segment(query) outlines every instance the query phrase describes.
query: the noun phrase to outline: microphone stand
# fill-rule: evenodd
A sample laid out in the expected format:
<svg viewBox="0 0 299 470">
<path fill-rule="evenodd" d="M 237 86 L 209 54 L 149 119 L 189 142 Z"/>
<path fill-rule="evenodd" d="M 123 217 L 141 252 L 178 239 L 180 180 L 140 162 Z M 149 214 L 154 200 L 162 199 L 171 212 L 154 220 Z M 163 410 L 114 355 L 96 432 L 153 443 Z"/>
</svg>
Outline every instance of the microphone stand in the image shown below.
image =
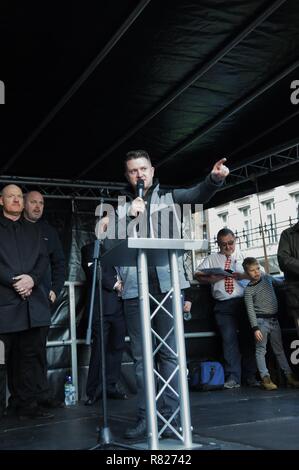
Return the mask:
<svg viewBox="0 0 299 470">
<path fill-rule="evenodd" d="M 102 386 L 102 402 L 103 422 L 103 426 L 98 428 L 98 446 L 105 446 L 111 444 L 112 439 L 108 422 L 107 401 L 106 372 L 106 356 L 104 340 L 104 324 L 103 313 L 102 290 L 102 269 L 100 259 L 100 240 L 96 239 L 94 243 L 94 248 L 93 259 L 94 263 L 93 268 L 93 272 L 91 296 L 89 311 L 89 319 L 86 340 L 86 344 L 90 345 L 91 341 L 92 322 L 94 313 L 94 309 L 96 289 L 96 284 L 98 284 L 99 317 L 100 341 L 101 365 L 99 373 Z"/>
<path fill-rule="evenodd" d="M 113 446 L 128 449 L 132 447 L 125 444 L 116 442 L 112 438 L 112 434 L 109 427 L 108 418 L 107 396 L 106 375 L 106 354 L 104 340 L 104 323 L 103 312 L 102 289 L 102 268 L 100 260 L 100 247 L 101 241 L 97 238 L 94 243 L 94 248 L 93 259 L 94 263 L 93 268 L 93 272 L 91 296 L 89 310 L 89 318 L 86 339 L 86 344 L 91 345 L 92 320 L 93 320 L 96 289 L 96 284 L 98 283 L 99 315 L 100 341 L 101 360 L 100 363 L 101 364 L 99 373 L 102 386 L 102 403 L 103 425 L 97 427 L 98 435 L 97 445 L 89 450 L 100 450 Z"/>
</svg>

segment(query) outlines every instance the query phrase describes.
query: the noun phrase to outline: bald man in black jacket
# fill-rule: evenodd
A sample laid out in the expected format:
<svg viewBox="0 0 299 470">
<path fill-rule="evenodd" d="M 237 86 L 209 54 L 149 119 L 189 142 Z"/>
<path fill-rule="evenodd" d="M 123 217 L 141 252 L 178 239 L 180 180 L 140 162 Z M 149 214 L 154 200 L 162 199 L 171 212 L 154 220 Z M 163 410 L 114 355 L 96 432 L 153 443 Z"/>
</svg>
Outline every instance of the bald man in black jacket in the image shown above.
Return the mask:
<svg viewBox="0 0 299 470">
<path fill-rule="evenodd" d="M 21 217 L 23 206 L 23 195 L 21 190 L 18 186 L 11 184 L 4 187 L 1 194 L 0 203 L 3 209 L 0 218 L 0 339 L 5 345 L 5 365 L 11 360 L 12 355 L 16 355 L 14 372 L 11 384 L 18 398 L 18 413 L 20 418 L 35 418 L 49 416 L 39 408 L 36 399 L 36 392 L 37 382 L 35 372 L 38 366 L 41 345 L 40 332 L 43 327 L 47 327 L 50 323 L 50 310 L 48 300 L 41 286 L 41 282 L 49 264 L 49 260 L 46 246 L 39 228 Z M 3 385 L 5 378 L 5 368 L 0 366 L 0 381 Z"/>
</svg>

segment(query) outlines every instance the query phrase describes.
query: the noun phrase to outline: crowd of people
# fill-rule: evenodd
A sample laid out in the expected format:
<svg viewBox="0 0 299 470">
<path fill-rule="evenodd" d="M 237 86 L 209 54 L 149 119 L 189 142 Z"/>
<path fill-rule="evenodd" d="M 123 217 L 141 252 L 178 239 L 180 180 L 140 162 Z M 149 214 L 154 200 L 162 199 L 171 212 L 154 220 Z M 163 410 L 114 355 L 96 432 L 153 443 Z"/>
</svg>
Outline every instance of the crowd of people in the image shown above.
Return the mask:
<svg viewBox="0 0 299 470">
<path fill-rule="evenodd" d="M 7 383 L 9 393 L 8 412 L 15 413 L 22 419 L 51 416 L 50 408 L 63 405 L 52 396 L 47 378 L 46 342 L 51 321 L 51 310 L 65 282 L 65 261 L 61 244 L 56 230 L 43 218 L 44 200 L 41 192 L 31 191 L 24 196 L 20 187 L 10 183 L 1 190 L 0 238 L 0 339 L 5 345 L 5 364 L 0 366 L 0 390 Z M 194 276 L 201 283 L 210 283 L 214 306 L 214 317 L 221 338 L 225 373 L 224 389 L 238 388 L 243 385 L 273 390 L 277 388 L 270 375 L 265 359 L 268 340 L 289 386 L 299 387 L 299 382 L 294 375 L 284 352 L 278 318 L 278 304 L 274 288 L 278 281 L 264 272 L 255 258 L 244 258 L 237 246 L 234 231 L 224 227 L 217 235 L 219 252 L 208 255 L 197 268 Z M 139 307 L 139 297 L 136 267 L 119 265 L 110 267 L 104 266 L 102 272 L 103 337 L 106 360 L 106 385 L 108 398 L 126 400 L 128 395 L 119 387 L 121 364 L 126 332 L 130 338 L 130 346 L 135 368 L 137 395 L 136 424 L 125 431 L 125 438 L 132 439 L 146 436 L 147 432 L 142 337 Z M 125 177 L 129 183 L 125 211 L 128 224 L 148 212 L 143 219 L 150 237 L 161 238 L 161 219 L 154 214 L 172 206 L 175 214 L 177 206 L 207 202 L 222 185 L 229 172 L 224 159 L 218 160 L 204 181 L 188 189 L 163 190 L 154 178 L 155 169 L 146 150 L 136 150 L 128 153 L 125 160 Z M 172 303 L 169 297 L 152 319 L 157 336 L 168 338 L 160 347 L 155 359 L 159 373 L 165 382 L 172 376 L 170 387 L 166 387 L 158 402 L 159 413 L 167 420 L 174 416 L 172 427 L 179 427 L 179 417 L 176 413 L 179 401 L 179 390 L 176 376 L 175 339 L 172 323 Z M 278 260 L 286 280 L 287 304 L 299 330 L 299 223 L 282 233 L 278 251 Z M 97 286 L 93 308 L 92 343 L 86 390 L 86 406 L 94 405 L 102 396 L 101 370 L 101 334 L 99 318 L 99 290 Z M 151 312 L 171 288 L 170 269 L 167 265 L 148 268 L 149 293 L 156 301 L 150 300 Z M 81 260 L 89 288 L 88 305 L 90 301 L 94 246 L 94 241 L 82 247 Z M 189 313 L 192 305 L 188 292 L 190 285 L 186 277 L 182 257 L 179 256 L 180 287 L 187 292 L 183 312 Z M 181 232 L 181 220 L 174 215 L 174 231 Z M 109 227 L 109 217 L 103 217 L 102 231 Z M 172 430 L 166 427 L 163 437 L 172 437 Z M 140 180 L 143 188 L 142 196 L 136 192 Z M 150 222 L 153 218 L 158 222 L 154 225 Z"/>
<path fill-rule="evenodd" d="M 51 308 L 64 284 L 65 276 L 65 262 L 62 248 L 56 230 L 42 218 L 44 203 L 43 196 L 38 191 L 31 191 L 24 197 L 20 187 L 11 183 L 2 189 L 0 203 L 2 207 L 0 219 L 0 340 L 4 344 L 5 358 L 4 364 L 0 365 L 0 373 L 1 391 L 6 389 L 6 380 L 10 396 L 7 413 L 16 413 L 20 419 L 44 417 L 51 417 L 49 409 L 61 405 L 51 395 L 47 377 L 46 341 L 51 320 Z"/>
</svg>

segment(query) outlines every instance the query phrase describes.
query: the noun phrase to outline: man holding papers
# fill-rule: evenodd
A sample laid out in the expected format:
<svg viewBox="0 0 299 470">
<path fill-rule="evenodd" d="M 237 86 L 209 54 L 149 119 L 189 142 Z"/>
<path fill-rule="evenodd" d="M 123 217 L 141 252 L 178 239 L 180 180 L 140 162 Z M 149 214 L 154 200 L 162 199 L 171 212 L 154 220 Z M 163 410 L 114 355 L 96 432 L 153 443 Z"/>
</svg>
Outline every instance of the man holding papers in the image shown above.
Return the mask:
<svg viewBox="0 0 299 470">
<path fill-rule="evenodd" d="M 229 228 L 224 228 L 217 233 L 217 241 L 219 248 L 219 252 L 210 254 L 198 267 L 195 276 L 200 282 L 207 282 L 211 284 L 212 295 L 215 301 L 214 311 L 216 322 L 218 326 L 222 340 L 226 381 L 225 380 L 224 388 L 238 388 L 243 383 L 250 386 L 256 386 L 260 384 L 256 381 L 256 366 L 254 354 L 254 345 L 245 309 L 244 300 L 244 287 L 239 281 L 247 278 L 242 266 L 243 257 L 240 251 L 236 249 L 236 239 L 234 234 Z"/>
</svg>

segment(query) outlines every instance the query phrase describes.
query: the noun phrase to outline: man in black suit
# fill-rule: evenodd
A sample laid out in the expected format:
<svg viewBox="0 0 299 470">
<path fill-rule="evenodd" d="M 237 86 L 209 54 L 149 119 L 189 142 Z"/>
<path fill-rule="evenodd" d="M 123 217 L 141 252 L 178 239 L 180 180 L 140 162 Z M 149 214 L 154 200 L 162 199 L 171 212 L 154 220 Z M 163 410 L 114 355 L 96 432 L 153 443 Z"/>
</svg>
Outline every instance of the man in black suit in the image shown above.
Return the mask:
<svg viewBox="0 0 299 470">
<path fill-rule="evenodd" d="M 46 246 L 49 259 L 48 267 L 43 276 L 39 286 L 43 291 L 47 298 L 51 309 L 63 287 L 65 280 L 65 261 L 62 246 L 56 229 L 49 224 L 43 217 L 44 207 L 44 196 L 38 191 L 33 190 L 24 195 L 24 207 L 23 216 L 30 224 L 34 224 L 41 233 L 42 238 Z M 63 403 L 53 397 L 48 380 L 47 347 L 47 340 L 49 329 L 49 325 L 40 327 L 40 338 L 39 357 L 34 371 L 36 387 L 36 400 L 39 406 L 46 408 L 51 408 L 62 407 Z M 14 386 L 14 381 L 15 371 L 18 367 L 18 354 L 15 347 L 14 353 L 10 359 L 7 372 L 10 395 L 7 413 L 14 413 L 18 406 L 19 399 Z"/>
<path fill-rule="evenodd" d="M 65 260 L 62 245 L 57 230 L 43 217 L 44 207 L 44 196 L 38 191 L 29 191 L 24 197 L 24 210 L 23 214 L 25 219 L 30 222 L 35 224 L 39 227 L 46 245 L 49 258 L 49 263 L 48 268 L 41 282 L 41 287 L 45 292 L 50 304 L 50 309 L 55 304 L 56 300 L 63 288 L 65 280 Z M 48 382 L 47 343 L 49 327 L 45 327 L 41 329 L 41 339 L 43 346 L 40 357 L 39 368 L 35 371 L 37 378 L 37 400 L 39 405 L 48 408 L 62 407 L 63 405 L 60 400 L 54 399 Z"/>
<path fill-rule="evenodd" d="M 126 399 L 127 395 L 117 388 L 120 375 L 122 355 L 125 344 L 125 324 L 122 301 L 120 294 L 122 288 L 122 284 L 114 267 L 102 265 L 102 293 L 104 340 L 106 355 L 106 370 L 107 392 L 108 398 L 121 399 Z M 87 398 L 86 405 L 92 405 L 101 397 L 101 352 L 99 298 L 97 286 L 93 313 L 92 332 L 92 345 L 86 389 Z M 81 252 L 81 264 L 86 276 L 89 288 L 88 297 L 88 305 L 90 301 L 93 270 L 93 263 L 94 243 L 90 243 L 82 247 Z"/>
<path fill-rule="evenodd" d="M 46 246 L 40 228 L 36 225 L 29 222 L 21 216 L 24 205 L 22 189 L 13 184 L 3 187 L 0 199 L 2 210 L 0 218 L 0 339 L 5 347 L 5 365 L 14 360 L 14 374 L 9 386 L 13 386 L 13 391 L 18 398 L 17 412 L 20 419 L 31 418 L 50 417 L 51 415 L 40 408 L 37 401 L 36 393 L 38 382 L 36 372 L 39 366 L 39 360 L 42 348 L 41 329 L 50 326 L 50 310 L 48 300 L 42 286 L 42 279 L 48 268 L 49 260 Z M 6 366 L 1 365 L 0 370 L 0 388 L 5 382 Z"/>
</svg>

